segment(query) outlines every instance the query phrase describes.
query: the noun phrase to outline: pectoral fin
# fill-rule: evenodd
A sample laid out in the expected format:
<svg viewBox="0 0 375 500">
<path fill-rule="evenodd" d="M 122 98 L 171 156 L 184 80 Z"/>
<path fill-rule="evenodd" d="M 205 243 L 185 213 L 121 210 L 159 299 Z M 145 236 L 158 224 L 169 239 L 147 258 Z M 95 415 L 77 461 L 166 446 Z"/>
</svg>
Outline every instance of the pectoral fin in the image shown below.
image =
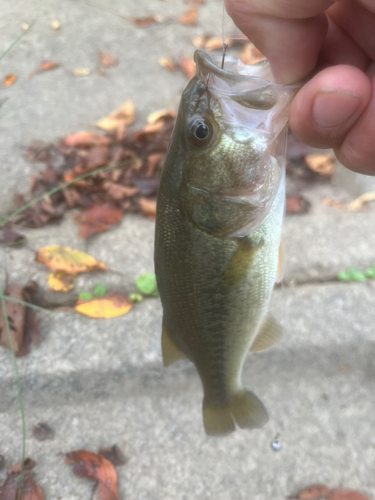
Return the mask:
<svg viewBox="0 0 375 500">
<path fill-rule="evenodd" d="M 162 333 L 162 337 L 161 341 L 162 349 L 163 363 L 165 367 L 167 367 L 172 364 L 176 361 L 186 358 L 185 354 L 181 350 L 176 347 L 169 334 L 163 322 Z"/>
<path fill-rule="evenodd" d="M 254 243 L 248 236 L 241 238 L 241 242 L 233 256 L 231 258 L 223 276 L 222 284 L 226 288 L 234 288 L 239 285 L 245 276 L 257 250 L 263 245 L 263 240 L 258 243 Z"/>
<path fill-rule="evenodd" d="M 280 324 L 269 314 L 265 319 L 259 332 L 252 345 L 251 344 L 250 352 L 257 352 L 266 350 L 270 348 L 276 344 L 281 340 L 283 334 L 283 330 Z"/>
</svg>

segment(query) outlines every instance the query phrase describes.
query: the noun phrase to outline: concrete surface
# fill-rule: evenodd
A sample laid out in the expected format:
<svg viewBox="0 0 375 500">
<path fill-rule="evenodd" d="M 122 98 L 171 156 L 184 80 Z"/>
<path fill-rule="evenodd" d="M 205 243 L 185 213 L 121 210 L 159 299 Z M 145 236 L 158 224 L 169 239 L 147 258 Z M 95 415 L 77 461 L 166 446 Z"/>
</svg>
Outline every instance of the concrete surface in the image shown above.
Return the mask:
<svg viewBox="0 0 375 500">
<path fill-rule="evenodd" d="M 352 214 L 323 205 L 324 198 L 347 202 L 354 194 L 326 185 L 311 187 L 303 193 L 313 205 L 309 215 L 286 217 L 285 228 L 287 267 L 283 287 L 274 291 L 272 310 L 285 326 L 285 339 L 270 352 L 248 356 L 244 371 L 244 384 L 255 391 L 270 411 L 271 419 L 264 429 L 254 432 L 239 431 L 222 440 L 204 436 L 201 412 L 202 391 L 194 368 L 186 361 L 164 370 L 160 350 L 161 306 L 155 298 L 138 305 L 126 316 L 109 320 L 93 320 L 71 312 L 38 313 L 42 336 L 40 344 L 18 362 L 24 394 L 27 433 L 26 452 L 37 462 L 36 475 L 46 499 L 89 499 L 92 483 L 74 476 L 59 453 L 81 448 L 97 451 L 101 447 L 117 443 L 129 460 L 118 470 L 120 499 L 134 500 L 205 499 L 230 500 L 281 500 L 313 482 L 322 482 L 330 486 L 357 489 L 375 500 L 375 481 L 373 470 L 375 455 L 374 419 L 375 283 L 343 284 L 334 281 L 336 273 L 352 264 L 363 270 L 375 261 L 374 211 Z M 32 139 L 52 140 L 67 133 L 92 128 L 92 123 L 131 97 L 137 109 L 137 126 L 141 126 L 150 111 L 176 105 L 186 80 L 180 73 L 171 75 L 157 64 L 158 56 L 192 55 L 191 37 L 204 32 L 221 33 L 221 1 L 208 0 L 202 8 L 197 27 L 179 27 L 172 21 L 187 7 L 181 0 L 138 2 L 111 0 L 96 2 L 96 8 L 79 1 L 14 0 L 3 9 L 0 25 L 2 34 L 0 50 L 5 48 L 19 35 L 21 23 L 38 19 L 32 30 L 0 63 L 0 75 L 15 72 L 19 78 L 15 85 L 1 91 L 0 128 L 1 181 L 0 186 L 0 214 L 9 211 L 14 192 L 28 190 L 32 171 L 39 167 L 25 162 L 22 155 Z M 22 285 L 32 278 L 46 289 L 48 271 L 34 260 L 37 248 L 55 243 L 85 250 L 108 266 L 110 271 L 79 276 L 73 294 L 104 282 L 109 290 L 133 291 L 137 275 L 153 270 L 153 222 L 138 216 L 126 217 L 119 226 L 86 242 L 79 239 L 70 213 L 60 224 L 25 232 L 29 240 L 25 248 L 0 249 L 0 282 L 3 286 L 7 278 Z M 10 353 L 0 347 L 0 454 L 5 455 L 7 467 L 20 460 L 21 426 Z M 128 18 L 156 13 L 164 16 L 166 24 L 139 31 L 129 25 Z M 105 77 L 96 74 L 99 50 L 107 51 L 119 58 L 119 66 L 107 70 Z M 57 432 L 53 441 L 38 442 L 31 435 L 32 426 L 43 420 Z M 61 61 L 61 67 L 26 80 L 26 76 L 45 59 Z M 85 78 L 73 78 L 71 69 L 88 66 L 93 73 Z M 279 433 L 283 451 L 274 454 L 269 443 Z M 62 23 L 57 33 L 48 28 L 54 18 Z M 6 473 L 0 470 L 0 482 Z"/>
</svg>

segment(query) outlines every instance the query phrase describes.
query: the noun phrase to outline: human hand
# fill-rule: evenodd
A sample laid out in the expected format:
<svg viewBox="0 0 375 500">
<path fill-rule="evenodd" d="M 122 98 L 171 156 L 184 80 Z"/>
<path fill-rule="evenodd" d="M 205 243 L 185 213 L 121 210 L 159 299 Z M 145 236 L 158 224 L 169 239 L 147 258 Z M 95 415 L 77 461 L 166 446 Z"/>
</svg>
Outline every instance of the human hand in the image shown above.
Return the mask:
<svg viewBox="0 0 375 500">
<path fill-rule="evenodd" d="M 333 148 L 337 157 L 341 163 L 352 170 L 369 175 L 375 175 L 375 0 L 225 0 L 228 13 L 238 27 L 268 59 L 276 80 L 286 84 L 306 78 L 312 71 L 316 72 L 297 94 L 291 106 L 289 122 L 293 134 L 310 146 L 322 148 Z"/>
</svg>

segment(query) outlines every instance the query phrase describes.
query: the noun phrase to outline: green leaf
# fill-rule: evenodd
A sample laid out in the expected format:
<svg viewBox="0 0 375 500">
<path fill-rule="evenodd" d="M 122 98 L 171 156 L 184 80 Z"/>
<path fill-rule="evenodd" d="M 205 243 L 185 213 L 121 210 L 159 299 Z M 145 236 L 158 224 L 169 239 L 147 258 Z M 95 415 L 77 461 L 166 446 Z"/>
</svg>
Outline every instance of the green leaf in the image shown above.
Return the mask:
<svg viewBox="0 0 375 500">
<path fill-rule="evenodd" d="M 337 274 L 337 279 L 340 281 L 350 281 L 350 279 L 347 272 L 346 271 L 342 271 Z"/>
<path fill-rule="evenodd" d="M 105 285 L 103 284 L 99 284 L 95 286 L 94 291 L 94 295 L 98 297 L 102 297 L 105 295 L 107 290 Z"/>
<path fill-rule="evenodd" d="M 375 279 L 375 270 L 374 268 L 370 268 L 370 269 L 365 270 L 365 275 L 366 277 L 371 279 Z"/>
<path fill-rule="evenodd" d="M 156 286 L 156 278 L 154 274 L 152 273 L 146 273 L 138 277 L 135 284 L 139 291 L 147 295 L 149 295 L 154 294 L 152 293 L 156 291 L 157 284 Z"/>
<path fill-rule="evenodd" d="M 351 278 L 352 280 L 357 282 L 364 281 L 365 281 L 366 277 L 365 277 L 364 273 L 358 271 L 354 273 L 352 273 Z"/>
<path fill-rule="evenodd" d="M 352 280 L 354 276 L 355 276 L 358 271 L 357 270 L 354 266 L 352 266 L 347 269 L 347 274 L 350 280 Z"/>
<path fill-rule="evenodd" d="M 142 295 L 137 293 L 132 293 L 129 295 L 129 299 L 134 303 L 138 303 L 143 301 L 144 299 Z"/>
<path fill-rule="evenodd" d="M 90 300 L 94 297 L 93 296 L 90 292 L 83 292 L 79 293 L 79 298 L 83 300 Z"/>
</svg>

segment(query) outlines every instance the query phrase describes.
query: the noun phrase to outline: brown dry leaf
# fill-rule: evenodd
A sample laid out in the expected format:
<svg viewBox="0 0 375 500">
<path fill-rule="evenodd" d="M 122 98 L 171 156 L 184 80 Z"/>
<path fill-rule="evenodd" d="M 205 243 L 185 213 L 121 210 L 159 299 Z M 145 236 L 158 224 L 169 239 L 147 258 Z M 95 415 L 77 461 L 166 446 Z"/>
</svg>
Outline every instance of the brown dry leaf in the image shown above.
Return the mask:
<svg viewBox="0 0 375 500">
<path fill-rule="evenodd" d="M 49 274 L 48 279 L 48 285 L 51 290 L 56 291 L 63 292 L 67 292 L 72 289 L 75 281 L 75 277 L 62 271 L 56 271 L 53 273 Z"/>
<path fill-rule="evenodd" d="M 312 171 L 317 173 L 323 176 L 329 176 L 333 175 L 335 166 L 335 157 L 331 154 L 313 154 L 305 156 L 305 160 L 306 164 Z"/>
<path fill-rule="evenodd" d="M 14 74 L 8 74 L 4 77 L 3 84 L 4 86 L 8 87 L 14 84 L 17 79 L 17 76 Z"/>
<path fill-rule="evenodd" d="M 39 67 L 29 74 L 27 78 L 31 78 L 37 73 L 51 70 L 60 66 L 60 62 L 44 61 L 43 61 Z"/>
<path fill-rule="evenodd" d="M 131 124 L 134 120 L 135 114 L 134 105 L 132 100 L 127 100 L 124 104 L 112 112 L 107 116 L 99 120 L 96 124 L 101 129 L 108 131 L 112 131 L 116 130 L 120 127 L 126 126 Z"/>
<path fill-rule="evenodd" d="M 358 492 L 349 490 L 340 489 L 336 489 L 336 490 L 331 491 L 327 497 L 326 496 L 327 500 L 369 500 L 369 497 L 366 496 Z"/>
<path fill-rule="evenodd" d="M 84 450 L 78 450 L 66 454 L 65 463 L 73 465 L 73 473 L 79 477 L 83 477 L 98 482 L 99 488 L 99 500 L 118 500 L 117 487 L 117 473 L 112 463 L 102 456 L 98 454 Z"/>
<path fill-rule="evenodd" d="M 348 211 L 357 211 L 361 209 L 365 203 L 372 202 L 370 201 L 375 201 L 375 192 L 367 192 L 360 196 L 352 202 L 347 206 Z"/>
<path fill-rule="evenodd" d="M 128 198 L 133 196 L 139 192 L 139 190 L 137 187 L 133 187 L 125 186 L 111 182 L 105 182 L 104 186 L 108 193 L 111 198 L 117 201 L 122 199 L 124 198 Z"/>
<path fill-rule="evenodd" d="M 246 42 L 239 57 L 242 63 L 250 65 L 258 62 L 265 59 L 265 56 L 250 42 L 247 43 Z"/>
<path fill-rule="evenodd" d="M 12 344 L 16 355 L 21 351 L 23 340 L 25 317 L 25 306 L 22 304 L 9 301 L 5 299 L 5 308 L 8 321 Z M 0 309 L 0 345 L 10 349 L 10 345 L 8 337 L 7 323 L 3 315 L 2 309 Z M 23 287 L 13 283 L 10 283 L 6 288 L 3 294 L 24 302 Z"/>
<path fill-rule="evenodd" d="M 88 68 L 76 68 L 72 70 L 72 74 L 76 77 L 84 77 L 89 76 L 90 72 L 90 69 Z"/>
<path fill-rule="evenodd" d="M 75 306 L 75 310 L 89 317 L 100 319 L 111 318 L 127 314 L 132 308 L 132 303 L 128 298 L 118 293 L 114 292 L 103 297 L 94 299 L 89 301 L 85 301 L 79 300 Z"/>
<path fill-rule="evenodd" d="M 104 263 L 97 261 L 91 256 L 84 252 L 67 247 L 62 247 L 58 245 L 51 245 L 38 250 L 35 260 L 45 265 L 53 271 L 63 271 L 69 274 L 73 275 L 94 270 L 106 270 Z"/>
<path fill-rule="evenodd" d="M 312 500 L 317 499 L 321 497 L 325 497 L 329 494 L 331 490 L 326 486 L 321 484 L 314 484 L 302 490 L 297 494 L 297 498 L 301 500 Z"/>
<path fill-rule="evenodd" d="M 39 342 L 40 336 L 40 332 L 39 323 L 38 319 L 34 310 L 28 308 L 26 309 L 22 345 L 16 356 L 21 357 L 29 354 L 31 344 L 35 345 Z"/>
<path fill-rule="evenodd" d="M 142 197 L 139 201 L 142 213 L 149 218 L 153 220 L 155 220 L 156 216 L 156 201 L 147 199 Z"/>
<path fill-rule="evenodd" d="M 22 463 L 20 462 L 19 462 L 7 470 L 7 475 L 15 474 L 21 472 L 22 467 Z M 24 470 L 31 470 L 35 467 L 36 463 L 35 461 L 27 457 L 24 461 Z"/>
<path fill-rule="evenodd" d="M 188 8 L 184 13 L 184 14 L 179 17 L 179 22 L 184 25 L 188 25 L 191 26 L 195 25 L 198 17 L 199 11 L 195 8 Z"/>
<path fill-rule="evenodd" d="M 160 57 L 158 60 L 159 65 L 164 68 L 165 68 L 172 73 L 174 73 L 176 69 L 174 63 L 174 62 L 172 57 Z"/>
<path fill-rule="evenodd" d="M 162 18 L 159 16 L 149 16 L 145 17 L 135 18 L 132 19 L 132 23 L 135 27 L 140 28 L 146 28 L 150 26 L 150 25 L 154 23 L 158 23 L 162 22 Z"/>
<path fill-rule="evenodd" d="M 13 243 L 13 244 L 17 243 L 21 244 L 25 241 L 25 237 L 22 235 L 9 228 L 2 228 L 4 229 L 0 229 L 0 245 L 5 244 Z M 16 247 L 19 245 L 12 245 Z"/>
<path fill-rule="evenodd" d="M 181 70 L 185 75 L 188 79 L 190 79 L 195 75 L 196 69 L 196 65 L 193 59 L 189 57 L 182 56 L 179 60 L 179 66 Z"/>
<path fill-rule="evenodd" d="M 217 50 L 222 50 L 223 46 L 223 39 L 218 37 L 210 37 L 205 41 L 204 45 L 204 49 L 208 51 Z M 230 47 L 233 45 L 233 41 L 227 38 L 226 42 L 228 47 Z"/>
<path fill-rule="evenodd" d="M 86 167 L 89 169 L 95 169 L 108 163 L 110 151 L 108 146 L 95 146 L 91 149 L 90 149 L 85 159 L 86 163 Z"/>
<path fill-rule="evenodd" d="M 286 214 L 303 214 L 307 213 L 310 207 L 310 204 L 304 197 L 300 196 L 294 197 L 290 196 L 286 196 Z"/>
<path fill-rule="evenodd" d="M 55 432 L 54 431 L 48 424 L 43 422 L 40 422 L 35 425 L 34 425 L 32 429 L 32 433 L 35 439 L 39 441 L 52 440 L 54 437 Z"/>
<path fill-rule="evenodd" d="M 83 211 L 82 214 L 75 215 L 75 220 L 79 227 L 79 236 L 82 238 L 87 238 L 93 234 L 106 230 L 110 227 L 119 223 L 122 218 L 122 210 L 110 203 L 99 203 Z"/>
<path fill-rule="evenodd" d="M 13 473 L 8 475 L 2 486 L 0 488 L 0 500 L 18 500 L 18 491 L 20 483 L 20 473 Z M 24 479 L 23 485 L 20 496 L 20 500 L 44 500 L 43 494 L 39 487 L 35 483 L 33 477 L 30 473 L 26 473 Z"/>
<path fill-rule="evenodd" d="M 82 131 L 72 134 L 68 134 L 64 139 L 64 145 L 71 147 L 81 147 L 90 146 L 95 144 L 97 139 L 97 135 L 93 132 Z"/>
<path fill-rule="evenodd" d="M 163 109 L 155 111 L 149 114 L 147 118 L 147 122 L 150 126 L 156 123 L 160 120 L 164 121 L 168 119 L 175 119 L 176 117 L 176 112 L 172 109 Z"/>
<path fill-rule="evenodd" d="M 324 199 L 322 203 L 327 206 L 330 206 L 334 208 L 339 209 L 343 206 L 342 205 L 340 202 L 330 199 L 326 198 L 328 199 Z"/>
<path fill-rule="evenodd" d="M 99 51 L 99 57 L 101 64 L 105 67 L 112 67 L 116 65 L 118 61 L 117 60 L 117 59 L 110 54 L 105 52 Z"/>
<path fill-rule="evenodd" d="M 126 459 L 124 455 L 120 449 L 117 445 L 113 445 L 113 446 L 100 449 L 98 453 L 108 460 L 115 466 L 120 466 L 125 464 L 126 463 Z"/>
</svg>

